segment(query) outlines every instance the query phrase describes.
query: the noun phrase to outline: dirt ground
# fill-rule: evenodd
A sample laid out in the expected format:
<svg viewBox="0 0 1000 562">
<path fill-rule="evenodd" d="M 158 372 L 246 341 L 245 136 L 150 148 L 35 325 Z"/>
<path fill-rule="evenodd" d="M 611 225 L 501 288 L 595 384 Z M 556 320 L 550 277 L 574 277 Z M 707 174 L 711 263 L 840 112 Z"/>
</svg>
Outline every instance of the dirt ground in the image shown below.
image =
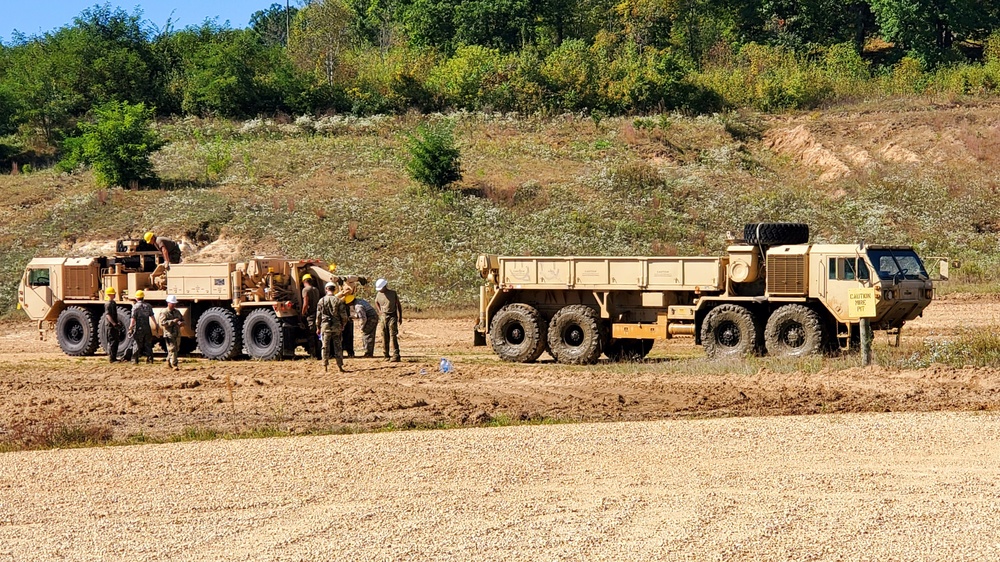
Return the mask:
<svg viewBox="0 0 1000 562">
<path fill-rule="evenodd" d="M 912 370 L 884 367 L 859 367 L 859 360 L 809 359 L 800 370 L 772 366 L 765 360 L 719 365 L 708 362 L 690 338 L 657 344 L 648 360 L 641 364 L 603 364 L 572 368 L 544 360 L 532 365 L 501 363 L 488 348 L 472 348 L 471 320 L 420 319 L 407 321 L 401 328 L 402 363 L 385 363 L 378 359 L 347 360 L 347 374 L 324 373 L 320 364 L 307 358 L 278 362 L 213 362 L 194 357 L 184 358 L 179 373 L 166 370 L 159 355 L 156 365 L 108 364 L 105 357 L 73 358 L 62 355 L 52 335 L 40 342 L 33 323 L 7 323 L 0 339 L 0 441 L 17 442 L 63 427 L 97 427 L 119 440 L 140 435 L 162 438 L 196 428 L 228 432 L 244 432 L 266 428 L 295 432 L 446 425 L 474 425 L 496 421 L 537 419 L 599 421 L 883 411 L 990 410 L 1000 406 L 1000 368 L 952 368 L 938 365 Z M 904 329 L 903 346 L 976 328 L 992 329 L 1000 325 L 1000 299 L 989 296 L 954 295 L 931 304 L 923 317 Z M 441 356 L 452 360 L 453 370 L 444 374 L 437 368 Z"/>
</svg>

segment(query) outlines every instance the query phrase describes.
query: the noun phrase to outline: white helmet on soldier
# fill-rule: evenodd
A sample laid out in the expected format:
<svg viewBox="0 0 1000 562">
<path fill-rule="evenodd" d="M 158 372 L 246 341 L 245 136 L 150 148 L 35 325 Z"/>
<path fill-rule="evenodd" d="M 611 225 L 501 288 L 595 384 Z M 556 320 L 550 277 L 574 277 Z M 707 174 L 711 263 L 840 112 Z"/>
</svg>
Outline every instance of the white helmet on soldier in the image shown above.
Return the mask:
<svg viewBox="0 0 1000 562">
<path fill-rule="evenodd" d="M 387 280 L 383 278 L 379 278 L 376 282 L 375 284 L 375 288 L 377 291 L 381 291 L 383 289 L 387 286 Z"/>
</svg>

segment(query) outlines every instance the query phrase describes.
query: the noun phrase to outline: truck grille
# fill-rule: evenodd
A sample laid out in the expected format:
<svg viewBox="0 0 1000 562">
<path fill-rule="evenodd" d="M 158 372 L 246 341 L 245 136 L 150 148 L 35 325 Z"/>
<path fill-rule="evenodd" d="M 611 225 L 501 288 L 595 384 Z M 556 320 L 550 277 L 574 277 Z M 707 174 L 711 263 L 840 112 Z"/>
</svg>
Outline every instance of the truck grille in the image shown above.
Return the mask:
<svg viewBox="0 0 1000 562">
<path fill-rule="evenodd" d="M 801 295 L 806 293 L 805 255 L 791 255 L 787 256 L 777 255 L 767 257 L 767 290 L 770 295 Z"/>
</svg>

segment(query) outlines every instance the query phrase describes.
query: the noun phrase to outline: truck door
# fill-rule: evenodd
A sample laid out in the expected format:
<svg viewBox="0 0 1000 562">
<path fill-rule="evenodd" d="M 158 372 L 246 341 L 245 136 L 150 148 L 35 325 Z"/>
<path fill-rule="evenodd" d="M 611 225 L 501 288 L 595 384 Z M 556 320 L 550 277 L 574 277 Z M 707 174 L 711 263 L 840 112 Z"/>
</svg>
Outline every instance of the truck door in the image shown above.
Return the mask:
<svg viewBox="0 0 1000 562">
<path fill-rule="evenodd" d="M 842 322 L 848 318 L 848 291 L 870 285 L 870 271 L 864 259 L 860 259 L 856 256 L 829 256 L 826 261 L 826 278 L 823 284 L 824 293 L 823 297 L 828 307 Z"/>
<path fill-rule="evenodd" d="M 23 307 L 32 319 L 41 320 L 47 315 L 53 304 L 52 277 L 50 267 L 35 267 L 27 270 L 22 281 L 24 289 Z"/>
</svg>

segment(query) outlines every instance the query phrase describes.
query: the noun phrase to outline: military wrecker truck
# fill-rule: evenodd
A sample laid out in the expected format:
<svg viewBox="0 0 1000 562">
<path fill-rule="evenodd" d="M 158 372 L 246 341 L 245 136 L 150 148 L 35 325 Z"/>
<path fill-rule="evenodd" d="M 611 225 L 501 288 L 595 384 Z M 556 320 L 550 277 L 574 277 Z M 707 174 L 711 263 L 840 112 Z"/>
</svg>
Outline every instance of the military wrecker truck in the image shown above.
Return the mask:
<svg viewBox="0 0 1000 562">
<path fill-rule="evenodd" d="M 365 284 L 365 278 L 334 276 L 322 260 L 294 260 L 278 257 L 257 257 L 241 262 L 163 264 L 161 253 L 139 240 L 119 240 L 114 253 L 108 256 L 73 258 L 35 258 L 27 265 L 18 289 L 18 303 L 31 319 L 38 322 L 39 335 L 44 339 L 47 327 L 54 328 L 58 344 L 65 353 L 72 356 L 94 355 L 99 346 L 107 351 L 109 325 L 104 313 L 104 291 L 112 286 L 119 296 L 118 319 L 125 327 L 130 323 L 131 300 L 140 288 L 157 315 L 166 305 L 166 295 L 175 295 L 185 320 L 181 333 L 183 353 L 198 349 L 205 358 L 223 360 L 237 358 L 242 352 L 254 359 L 270 360 L 294 355 L 296 346 L 316 337 L 305 328 L 300 315 L 302 276 L 310 273 L 321 289 L 330 280 L 339 286 L 346 282 Z M 131 346 L 131 336 L 120 343 L 119 354 L 124 355 Z"/>
<path fill-rule="evenodd" d="M 856 244 L 808 244 L 809 226 L 798 223 L 762 223 L 745 225 L 742 238 L 731 236 L 725 257 L 504 257 L 482 254 L 476 265 L 486 284 L 481 287 L 479 320 L 475 330 L 475 345 L 490 344 L 500 358 L 514 362 L 534 362 L 545 350 L 562 364 L 587 364 L 596 362 L 602 353 L 612 360 L 645 358 L 657 339 L 692 335 L 712 359 L 757 354 L 800 356 L 857 345 L 860 319 L 849 316 L 849 290 L 874 287 L 876 316 L 869 318 L 873 329 L 894 332 L 897 338 L 904 323 L 919 316 L 933 298 L 933 285 L 922 262 L 911 247 Z M 946 279 L 948 260 L 941 260 L 941 276 Z"/>
</svg>

